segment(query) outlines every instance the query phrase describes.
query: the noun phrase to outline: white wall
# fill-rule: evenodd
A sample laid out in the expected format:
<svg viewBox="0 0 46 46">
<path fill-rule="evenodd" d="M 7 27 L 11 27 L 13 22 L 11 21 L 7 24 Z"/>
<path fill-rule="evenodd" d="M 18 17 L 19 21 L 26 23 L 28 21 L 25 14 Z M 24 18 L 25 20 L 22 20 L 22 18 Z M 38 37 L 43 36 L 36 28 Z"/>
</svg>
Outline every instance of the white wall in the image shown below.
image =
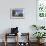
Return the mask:
<svg viewBox="0 0 46 46">
<path fill-rule="evenodd" d="M 29 27 L 33 24 L 36 24 L 36 0 L 0 0 L 0 34 L 4 33 L 6 30 L 7 29 L 9 28 L 18 26 L 19 27 L 19 31 L 22 32 L 30 32 L 30 33 L 32 37 L 32 29 Z M 12 9 L 13 8 L 24 8 L 24 19 L 10 19 L 10 9 Z M 7 30 L 7 32 L 8 32 L 8 31 Z"/>
</svg>

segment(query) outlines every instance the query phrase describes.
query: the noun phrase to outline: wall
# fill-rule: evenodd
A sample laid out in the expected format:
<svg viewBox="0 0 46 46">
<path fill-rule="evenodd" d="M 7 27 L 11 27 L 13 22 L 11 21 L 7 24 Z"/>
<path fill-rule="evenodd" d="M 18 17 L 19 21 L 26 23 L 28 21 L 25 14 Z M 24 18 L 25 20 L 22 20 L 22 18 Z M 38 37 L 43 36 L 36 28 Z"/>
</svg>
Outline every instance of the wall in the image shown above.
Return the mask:
<svg viewBox="0 0 46 46">
<path fill-rule="evenodd" d="M 32 32 L 33 32 L 30 26 L 33 24 L 36 24 L 36 0 L 0 0 L 0 34 L 2 34 L 6 32 L 10 32 L 6 30 L 9 29 L 9 28 L 18 26 L 19 28 L 19 32 L 30 32 L 31 37 L 32 36 Z M 24 19 L 10 19 L 10 9 L 12 9 L 13 8 L 24 8 Z"/>
</svg>

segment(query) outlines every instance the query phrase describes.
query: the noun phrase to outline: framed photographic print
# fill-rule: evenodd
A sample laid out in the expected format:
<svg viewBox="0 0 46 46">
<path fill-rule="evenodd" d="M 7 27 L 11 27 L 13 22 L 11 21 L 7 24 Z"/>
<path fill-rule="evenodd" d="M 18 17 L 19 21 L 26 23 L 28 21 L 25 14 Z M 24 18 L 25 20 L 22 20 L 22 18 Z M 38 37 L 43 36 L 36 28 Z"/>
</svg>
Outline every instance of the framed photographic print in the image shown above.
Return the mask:
<svg viewBox="0 0 46 46">
<path fill-rule="evenodd" d="M 23 20 L 24 16 L 23 13 L 24 15 L 24 11 L 23 10 L 25 9 L 21 8 L 16 8 L 14 9 L 10 9 L 10 14 L 11 12 L 10 17 L 12 19 L 21 19 L 22 18 Z"/>
</svg>

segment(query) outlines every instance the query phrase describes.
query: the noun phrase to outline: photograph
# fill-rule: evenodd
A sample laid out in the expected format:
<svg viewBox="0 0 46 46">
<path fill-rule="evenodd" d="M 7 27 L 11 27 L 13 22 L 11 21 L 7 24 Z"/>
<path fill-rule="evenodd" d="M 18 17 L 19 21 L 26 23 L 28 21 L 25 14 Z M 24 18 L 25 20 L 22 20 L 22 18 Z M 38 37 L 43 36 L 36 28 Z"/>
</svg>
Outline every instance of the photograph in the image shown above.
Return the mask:
<svg viewBox="0 0 46 46">
<path fill-rule="evenodd" d="M 24 15 L 23 8 L 14 8 L 16 9 L 12 9 L 10 10 L 11 14 L 10 18 L 14 18 L 12 19 L 17 18 L 24 18 L 24 17 L 23 13 Z"/>
</svg>

